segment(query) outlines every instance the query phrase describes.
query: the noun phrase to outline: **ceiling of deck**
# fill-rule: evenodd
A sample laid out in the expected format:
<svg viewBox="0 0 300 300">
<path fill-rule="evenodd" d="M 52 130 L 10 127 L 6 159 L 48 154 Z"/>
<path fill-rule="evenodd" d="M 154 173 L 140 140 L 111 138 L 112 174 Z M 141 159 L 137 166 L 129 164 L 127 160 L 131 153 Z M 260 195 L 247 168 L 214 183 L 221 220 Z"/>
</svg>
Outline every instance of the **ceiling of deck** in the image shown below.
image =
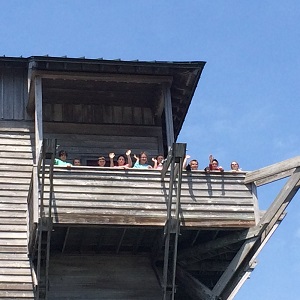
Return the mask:
<svg viewBox="0 0 300 300">
<path fill-rule="evenodd" d="M 98 104 L 101 100 L 101 104 L 120 105 L 125 102 L 133 106 L 144 107 L 148 107 L 158 114 L 162 114 L 162 92 L 165 85 L 170 86 L 175 140 L 180 131 L 205 64 L 206 63 L 201 61 L 191 62 L 148 62 L 93 59 L 86 59 L 43 57 L 37 57 L 35 56 L 28 59 L 33 76 L 40 75 L 43 79 L 43 101 L 50 103 L 65 103 L 78 104 L 82 103 L 93 104 Z"/>
<path fill-rule="evenodd" d="M 163 237 L 163 229 L 150 229 L 130 227 L 126 228 L 118 227 L 60 227 L 53 227 L 51 238 L 51 251 L 53 254 L 58 253 L 62 253 L 66 255 L 93 255 L 110 254 L 145 254 L 152 257 L 155 256 L 154 262 L 158 270 L 162 271 L 163 266 L 164 248 L 162 245 Z M 241 247 L 241 242 L 221 247 L 221 244 L 217 249 L 211 248 L 201 252 L 201 256 L 196 259 L 190 255 L 185 256 L 184 252 L 194 248 L 203 246 L 216 239 L 232 234 L 232 231 L 218 230 L 192 230 L 181 228 L 178 247 L 178 264 L 183 268 L 208 287 L 212 289 L 228 266 L 231 261 Z M 157 247 L 161 249 L 156 251 Z"/>
</svg>

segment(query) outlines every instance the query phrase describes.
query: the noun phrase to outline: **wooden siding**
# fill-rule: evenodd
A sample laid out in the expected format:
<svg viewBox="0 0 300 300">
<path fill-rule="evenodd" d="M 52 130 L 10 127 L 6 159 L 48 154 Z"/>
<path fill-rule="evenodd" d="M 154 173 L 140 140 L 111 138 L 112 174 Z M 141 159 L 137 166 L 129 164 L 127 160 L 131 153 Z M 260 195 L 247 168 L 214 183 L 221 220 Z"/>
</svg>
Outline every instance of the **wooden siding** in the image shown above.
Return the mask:
<svg viewBox="0 0 300 300">
<path fill-rule="evenodd" d="M 51 257 L 49 273 L 49 287 L 48 300 L 87 299 L 91 300 L 102 299 L 123 299 L 156 300 L 161 298 L 161 290 L 148 257 L 138 255 L 134 256 L 117 255 L 109 254 L 111 255 L 93 256 L 76 256 L 56 255 Z"/>
<path fill-rule="evenodd" d="M 58 224 L 84 224 L 119 225 L 164 226 L 166 219 L 166 213 L 168 197 L 168 177 L 165 183 L 161 181 L 160 171 L 154 170 L 142 170 L 132 169 L 124 171 L 111 168 L 95 168 L 73 167 L 69 170 L 62 167 L 55 167 L 54 177 L 53 210 L 54 222 Z M 235 228 L 248 228 L 255 224 L 253 195 L 251 189 L 251 185 L 244 185 L 244 173 L 205 174 L 199 170 L 192 173 L 183 173 L 180 214 L 182 225 L 188 227 Z M 47 192 L 50 186 L 45 186 Z"/>
<path fill-rule="evenodd" d="M 43 108 L 43 117 L 44 121 L 52 122 L 53 121 L 57 122 L 95 124 L 124 124 L 147 125 L 154 125 L 154 115 L 151 108 L 143 107 L 120 106 L 96 104 L 85 104 L 81 103 L 76 105 L 72 104 L 58 103 L 44 103 Z"/>
<path fill-rule="evenodd" d="M 64 149 L 69 153 L 68 160 L 70 163 L 76 157 L 81 159 L 83 165 L 85 165 L 87 159 L 96 159 L 100 156 L 105 156 L 108 160 L 108 154 L 111 152 L 115 152 L 116 156 L 123 154 L 129 149 L 132 149 L 132 154 L 138 154 L 142 151 L 146 151 L 150 159 L 163 151 L 162 140 L 162 135 L 161 128 L 157 127 L 130 127 L 110 126 L 106 127 L 100 125 L 80 128 L 80 125 L 70 124 L 72 126 L 51 124 L 51 130 L 48 122 L 47 127 L 47 133 L 44 134 L 45 138 L 57 139 L 58 151 Z M 81 131 L 85 128 L 89 134 L 83 134 Z M 78 133 L 69 133 L 74 130 Z M 70 132 L 63 134 L 64 131 Z M 132 155 L 133 162 L 135 161 Z"/>
<path fill-rule="evenodd" d="M 0 120 L 29 120 L 31 119 L 27 113 L 26 108 L 28 99 L 27 82 L 27 70 L 24 68 L 0 68 Z"/>
<path fill-rule="evenodd" d="M 30 131 L 31 125 L 25 122 L 12 122 L 0 121 L 0 156 L 1 160 L 0 169 L 0 299 L 34 299 L 33 290 L 33 283 L 31 265 L 27 253 L 27 198 L 32 169 L 33 159 L 32 155 L 33 137 Z"/>
</svg>

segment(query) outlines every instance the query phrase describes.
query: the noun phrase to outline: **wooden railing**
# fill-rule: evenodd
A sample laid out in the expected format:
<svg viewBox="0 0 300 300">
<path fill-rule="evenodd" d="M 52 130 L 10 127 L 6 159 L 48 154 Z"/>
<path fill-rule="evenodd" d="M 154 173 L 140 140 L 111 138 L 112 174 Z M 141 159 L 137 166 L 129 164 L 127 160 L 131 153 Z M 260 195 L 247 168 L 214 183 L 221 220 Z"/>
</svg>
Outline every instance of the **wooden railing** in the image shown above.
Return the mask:
<svg viewBox="0 0 300 300">
<path fill-rule="evenodd" d="M 35 296 L 37 300 L 40 298 L 41 293 L 43 294 L 42 298 L 47 299 L 48 283 L 49 258 L 50 256 L 50 240 L 52 225 L 51 213 L 52 209 L 53 174 L 53 168 L 56 146 L 56 140 L 44 140 L 41 147 L 41 151 L 38 155 L 38 163 L 33 166 L 32 174 L 30 184 L 27 201 L 28 207 L 28 248 L 32 263 L 36 259 L 36 265 L 32 268 L 33 276 L 35 279 Z M 49 186 L 49 196 L 47 197 L 48 203 L 45 205 L 44 201 L 45 185 L 46 159 L 50 159 L 50 166 L 47 166 Z M 42 257 L 42 246 L 43 232 L 46 232 L 46 242 L 47 240 L 45 257 Z M 42 259 L 46 259 L 43 267 L 45 268 L 44 277 L 44 282 L 41 278 L 41 269 Z M 45 213 L 45 207 L 48 207 L 48 211 Z M 42 285 L 43 291 L 41 288 Z"/>
</svg>

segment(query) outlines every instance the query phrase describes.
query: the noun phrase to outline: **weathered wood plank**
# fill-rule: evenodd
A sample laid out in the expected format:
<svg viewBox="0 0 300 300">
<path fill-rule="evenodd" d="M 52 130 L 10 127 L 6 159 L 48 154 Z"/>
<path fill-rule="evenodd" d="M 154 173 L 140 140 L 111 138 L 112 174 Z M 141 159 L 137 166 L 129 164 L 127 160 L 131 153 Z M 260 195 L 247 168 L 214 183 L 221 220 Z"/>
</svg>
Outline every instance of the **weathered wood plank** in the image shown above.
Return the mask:
<svg viewBox="0 0 300 300">
<path fill-rule="evenodd" d="M 245 182 L 246 184 L 252 182 L 260 181 L 260 185 L 268 183 L 291 175 L 289 171 L 295 168 L 300 166 L 300 156 L 299 156 L 292 158 L 266 167 L 265 167 L 255 171 L 249 172 L 247 174 L 245 178 Z"/>
<path fill-rule="evenodd" d="M 1 218 L 0 221 L 1 226 L 0 229 L 0 234 L 3 233 L 8 232 L 6 233 L 11 234 L 11 232 L 26 232 L 27 230 L 27 226 L 24 224 L 20 225 L 16 224 L 13 223 L 14 219 L 12 217 L 12 223 L 11 225 L 7 225 L 1 224 Z"/>
<path fill-rule="evenodd" d="M 98 224 L 130 224 L 134 225 L 141 224 L 148 226 L 161 226 L 166 220 L 166 215 L 169 185 L 168 180 L 161 182 L 160 171 L 155 171 L 119 170 L 102 168 L 98 170 L 86 168 L 84 170 L 76 169 L 67 170 L 60 168 L 55 168 L 54 183 L 53 213 L 57 222 L 82 222 L 86 223 L 91 222 Z M 209 223 L 213 227 L 219 227 L 219 224 L 235 224 L 234 228 L 255 223 L 253 194 L 251 185 L 245 185 L 243 182 L 245 174 L 234 176 L 232 173 L 208 176 L 203 172 L 192 173 L 186 173 L 182 183 L 180 215 L 183 221 L 184 226 L 201 226 Z M 49 186 L 45 186 L 45 203 L 47 207 Z M 174 191 L 174 200 L 176 195 Z"/>
<path fill-rule="evenodd" d="M 60 207 L 65 208 L 69 207 L 74 209 L 83 207 L 86 209 L 95 209 L 99 208 L 114 209 L 118 210 L 121 209 L 140 210 L 151 211 L 161 211 L 167 209 L 167 204 L 162 201 L 151 202 L 153 201 L 144 202 L 140 201 L 118 201 L 118 199 L 108 201 L 104 199 L 96 201 L 83 201 L 79 199 L 73 201 L 71 200 L 62 200 L 55 198 L 54 205 L 56 207 Z M 194 203 L 188 202 L 182 203 L 181 201 L 180 211 L 203 211 L 212 212 L 216 211 L 233 212 L 245 212 L 243 211 L 253 212 L 254 210 L 253 204 L 248 203 L 244 203 L 244 205 L 238 204 L 218 203 Z M 175 203 L 173 203 L 172 208 L 175 208 Z"/>
<path fill-rule="evenodd" d="M 27 237 L 27 231 L 21 232 L 14 232 L 12 231 L 8 232 L 4 232 L 0 231 L 0 239 L 26 239 Z"/>
<path fill-rule="evenodd" d="M 117 215 L 109 215 L 87 214 L 83 213 L 73 214 L 69 214 L 68 212 L 53 214 L 54 219 L 54 223 L 61 224 L 68 224 L 103 225 L 109 225 L 113 224 L 118 225 L 139 226 L 143 226 L 164 227 L 166 220 L 166 216 L 147 216 Z M 213 219 L 208 217 L 206 218 L 200 218 L 198 215 L 194 218 L 186 219 L 182 220 L 181 226 L 195 228 L 232 228 L 248 228 L 255 225 L 255 221 L 251 217 L 247 218 L 242 217 L 235 219 L 230 216 L 226 218 Z"/>
<path fill-rule="evenodd" d="M 28 133 L 33 132 L 34 127 L 34 123 L 31 121 L 15 121 L 1 120 L 0 123 L 0 131 L 3 132 L 15 132 L 20 133 L 24 132 Z"/>
<path fill-rule="evenodd" d="M 25 188 L 24 190 L 19 190 L 17 191 L 13 189 L 9 190 L 2 189 L 5 191 L 5 196 L 10 197 L 27 197 L 28 193 L 28 188 L 26 192 Z M 2 192 L 0 186 L 0 193 Z"/>
<path fill-rule="evenodd" d="M 11 171 L 15 172 L 15 171 L 23 173 L 24 172 L 29 174 L 29 178 L 30 178 L 32 170 L 32 165 L 26 165 L 12 164 L 14 165 L 6 164 L 1 164 L 0 166 L 0 170 L 1 172 L 6 171 Z"/>
<path fill-rule="evenodd" d="M 1 252 L 4 253 L 22 253 L 26 254 L 28 253 L 27 248 L 27 246 L 13 245 L 14 246 L 10 245 L 3 244 L 3 246 L 0 242 L 1 248 Z"/>
<path fill-rule="evenodd" d="M 67 194 L 63 193 L 55 192 L 55 202 L 62 201 L 75 201 L 82 202 L 86 201 L 91 202 L 93 201 L 101 203 L 101 201 L 110 202 L 114 202 L 118 201 L 122 205 L 123 202 L 127 202 L 135 205 L 135 203 L 141 203 L 141 205 L 146 205 L 147 203 L 154 204 L 159 204 L 164 203 L 164 197 L 160 195 L 148 195 L 150 194 L 142 195 L 136 195 L 108 194 L 103 195 L 99 194 L 91 194 L 69 193 Z M 225 205 L 238 206 L 253 206 L 253 204 L 250 197 L 245 198 L 235 197 L 236 198 L 230 197 L 209 197 L 206 193 L 203 197 L 195 198 L 191 199 L 190 195 L 181 197 L 181 204 L 191 205 L 195 205 L 195 206 L 200 204 L 205 205 L 220 205 L 227 206 Z M 44 199 L 46 203 L 49 199 L 48 194 L 46 194 Z"/>
<path fill-rule="evenodd" d="M 26 269 L 29 273 L 27 274 L 31 274 L 30 267 L 31 269 L 29 259 L 28 257 L 27 260 L 17 260 L 17 259 L 14 261 L 8 260 L 10 261 L 1 261 L 0 263 L 1 267 L 6 268 L 14 268 L 23 269 L 23 273 Z"/>
<path fill-rule="evenodd" d="M 8 178 L 10 178 L 19 179 L 17 178 L 27 179 L 27 181 L 30 181 L 31 173 L 30 171 L 26 171 L 20 172 L 22 171 L 17 171 L 13 168 L 9 169 L 11 170 L 1 170 L 0 174 L 0 178 L 8 180 Z M 1 194 L 0 196 L 1 198 Z"/>
<path fill-rule="evenodd" d="M 31 138 L 28 137 L 26 140 L 25 136 L 19 136 L 16 135 L 12 136 L 4 136 L 0 134 L 0 145 L 9 145 L 26 146 L 31 148 L 34 142 Z"/>
<path fill-rule="evenodd" d="M 14 178 L 14 184 L 26 184 L 28 188 L 29 182 L 30 184 L 30 180 L 27 176 L 27 178 L 20 178 L 11 176 L 10 178 Z M 7 175 L 7 173 L 6 176 L 4 177 L 1 176 L 5 174 L 1 174 L 0 179 L 0 184 L 5 184 L 11 180 L 7 179 L 9 178 Z"/>
<path fill-rule="evenodd" d="M 31 278 L 31 272 L 30 268 L 26 269 L 27 268 L 16 267 L 14 268 L 6 267 L 1 264 L 0 265 L 0 277 L 1 275 L 6 276 L 30 276 Z"/>
<path fill-rule="evenodd" d="M 147 189 L 140 187 L 133 187 L 121 190 L 112 189 L 108 186 L 104 187 L 104 186 L 100 187 L 96 186 L 95 187 L 81 186 L 69 186 L 73 191 L 69 193 L 75 198 L 84 199 L 91 196 L 89 194 L 95 194 L 99 195 L 99 199 L 103 199 L 110 200 L 116 199 L 117 200 L 122 199 L 122 195 L 126 196 L 130 196 L 132 193 L 133 189 L 136 196 L 144 197 L 142 196 L 160 197 L 161 201 L 166 201 L 167 197 L 167 194 L 163 194 L 159 188 L 149 187 Z M 222 199 L 230 198 L 234 199 L 235 198 L 239 199 L 244 196 L 244 198 L 248 198 L 250 204 L 252 203 L 251 198 L 248 193 L 245 193 L 236 191 L 228 192 L 226 196 L 222 191 L 214 191 L 210 193 L 204 190 L 195 190 L 192 194 L 188 191 L 184 190 L 182 192 L 182 197 L 189 198 L 191 202 L 197 203 L 203 198 L 210 199 L 212 203 L 215 198 Z M 54 191 L 58 196 L 58 198 L 64 198 L 63 193 L 65 192 L 65 188 L 62 186 L 55 186 Z M 48 187 L 44 190 L 47 192 L 49 191 Z M 23 188 L 19 188 L 19 190 L 23 190 Z M 11 185 L 10 188 L 14 188 Z M 175 198 L 175 193 L 173 195 Z"/>
<path fill-rule="evenodd" d="M 0 126 L 1 124 L 0 131 L 0 138 L 1 140 L 5 139 L 9 140 L 13 140 L 29 141 L 34 142 L 34 133 L 28 132 L 28 130 L 25 130 L 29 133 L 23 133 L 23 130 L 20 128 L 15 129 L 15 131 L 9 131 L 15 128 L 6 128 L 6 125 L 4 124 L 8 123 L 4 121 L 0 121 Z M 13 125 L 16 126 L 16 124 L 19 124 L 19 122 L 14 122 Z M 25 122 L 22 124 L 26 124 Z"/>
<path fill-rule="evenodd" d="M 28 261 L 29 259 L 27 254 L 23 253 L 4 253 L 0 251 L 0 261 L 6 260 L 7 261 Z"/>
<path fill-rule="evenodd" d="M 19 299 L 17 300 L 26 299 L 34 299 L 34 293 L 32 290 L 30 291 L 20 289 L 20 290 L 5 291 L 0 290 L 0 298 L 7 300 L 14 300 Z"/>
<path fill-rule="evenodd" d="M 7 238 L 1 238 L 0 236 L 0 246 L 21 246 L 21 247 L 25 245 L 26 245 L 26 238 L 11 239 Z M 3 249 L 4 251 L 4 248 Z"/>
<path fill-rule="evenodd" d="M 138 126 L 127 125 L 123 124 L 122 126 L 117 125 L 103 124 L 99 125 L 95 124 L 83 124 L 65 123 L 61 123 L 45 122 L 44 125 L 45 138 L 51 134 L 57 135 L 61 134 L 61 126 L 64 126 L 64 130 L 65 134 L 69 134 L 86 135 L 87 131 L 91 135 L 99 135 L 99 131 L 102 135 L 107 137 L 112 136 L 122 136 L 141 137 L 145 137 L 145 130 L 147 133 L 147 138 L 162 136 L 161 127 L 157 126 L 148 126 L 144 125 Z"/>
<path fill-rule="evenodd" d="M 28 191 L 28 184 L 21 184 L 15 183 L 17 184 L 1 184 L 0 187 L 0 191 L 3 190 L 9 191 L 10 190 L 15 192 L 22 191 Z"/>
<path fill-rule="evenodd" d="M 124 299 L 156 300 L 161 298 L 161 291 L 150 262 L 149 258 L 145 256 L 116 255 L 104 256 L 85 256 L 84 259 L 79 256 L 68 256 L 60 255 L 53 258 L 50 265 L 49 274 L 50 288 L 48 296 L 48 300 L 63 299 L 67 297 L 74 299 L 79 296 L 83 299 L 88 299 L 92 300 L 101 299 Z"/>
<path fill-rule="evenodd" d="M 12 145 L 6 145 L 0 144 L 0 151 L 5 152 L 23 152 L 32 153 L 32 151 L 31 147 L 27 146 L 20 146 L 16 144 L 17 145 L 10 144 Z"/>
<path fill-rule="evenodd" d="M 11 212 L 6 214 L 6 216 L 3 216 L 3 212 L 1 212 L 0 223 L 1 227 L 3 225 L 8 225 L 12 223 L 12 222 L 16 225 L 22 225 L 26 223 L 27 219 L 27 215 L 24 211 L 24 213 L 21 214 L 23 215 L 18 217 L 14 215 L 16 214 L 14 212 L 13 214 L 13 218 L 11 217 L 12 213 Z"/>
<path fill-rule="evenodd" d="M 33 288 L 31 283 L 1 283 L 0 281 L 0 290 L 2 293 L 2 297 L 4 297 L 3 290 L 10 290 L 11 295 L 9 296 L 13 296 L 12 292 L 13 293 L 16 293 L 16 291 L 29 291 L 31 292 L 30 297 L 33 297 Z M 15 294 L 16 297 L 20 297 L 20 294 Z M 5 298 L 1 298 L 4 299 L 8 299 L 6 296 Z M 12 299 L 16 300 L 16 298 L 9 298 Z M 17 270 L 15 270 L 15 271 L 17 275 Z M 29 295 L 29 293 L 25 293 L 28 295 Z M 23 297 L 22 298 L 23 300 Z"/>
</svg>

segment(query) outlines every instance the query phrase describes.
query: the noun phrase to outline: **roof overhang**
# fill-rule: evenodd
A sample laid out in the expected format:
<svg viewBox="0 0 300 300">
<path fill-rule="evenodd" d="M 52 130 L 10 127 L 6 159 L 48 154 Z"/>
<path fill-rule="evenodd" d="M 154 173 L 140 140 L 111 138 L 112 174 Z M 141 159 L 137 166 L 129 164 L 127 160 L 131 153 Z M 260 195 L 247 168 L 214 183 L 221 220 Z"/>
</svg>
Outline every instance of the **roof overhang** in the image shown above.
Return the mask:
<svg viewBox="0 0 300 300">
<path fill-rule="evenodd" d="M 205 64 L 203 61 L 183 62 L 169 62 L 155 61 L 151 62 L 137 61 L 106 60 L 100 59 L 71 58 L 63 57 L 33 56 L 28 58 L 29 100 L 28 107 L 33 109 L 34 103 L 34 80 L 38 76 L 49 83 L 50 80 L 60 81 L 66 84 L 73 81 L 74 87 L 82 86 L 82 88 L 90 82 L 113 84 L 126 84 L 131 85 L 133 91 L 162 89 L 162 85 L 170 87 L 174 128 L 174 134 L 176 139 L 180 131 Z M 163 105 L 157 105 L 162 109 Z"/>
</svg>

